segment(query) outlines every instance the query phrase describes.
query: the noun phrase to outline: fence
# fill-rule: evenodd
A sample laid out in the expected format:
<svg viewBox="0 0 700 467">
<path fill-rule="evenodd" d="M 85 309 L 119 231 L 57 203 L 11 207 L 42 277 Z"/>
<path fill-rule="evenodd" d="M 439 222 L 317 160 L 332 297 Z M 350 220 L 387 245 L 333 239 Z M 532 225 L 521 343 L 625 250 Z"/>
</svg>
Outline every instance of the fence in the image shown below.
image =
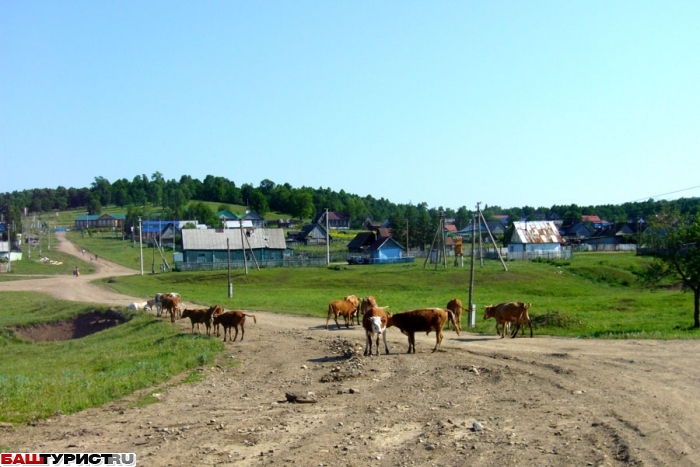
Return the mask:
<svg viewBox="0 0 700 467">
<path fill-rule="evenodd" d="M 559 250 L 550 251 L 548 250 L 540 250 L 521 252 L 509 252 L 504 256 L 504 260 L 513 261 L 531 260 L 538 259 L 552 260 L 569 259 L 573 258 L 573 249 L 569 246 L 567 247 L 563 247 Z M 495 252 L 492 253 L 492 259 L 497 257 Z"/>
<path fill-rule="evenodd" d="M 633 252 L 637 251 L 637 244 L 581 244 L 576 247 L 577 251 L 584 252 Z"/>
</svg>

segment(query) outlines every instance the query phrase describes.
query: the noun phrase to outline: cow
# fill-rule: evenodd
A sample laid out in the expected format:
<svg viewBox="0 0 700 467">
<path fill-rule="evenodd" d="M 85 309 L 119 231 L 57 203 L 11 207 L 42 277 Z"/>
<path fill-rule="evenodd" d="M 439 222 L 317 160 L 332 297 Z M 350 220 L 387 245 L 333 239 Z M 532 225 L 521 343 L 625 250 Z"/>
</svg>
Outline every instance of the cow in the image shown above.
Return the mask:
<svg viewBox="0 0 700 467">
<path fill-rule="evenodd" d="M 177 318 L 179 314 L 179 299 L 180 298 L 168 295 L 162 295 L 160 299 L 161 306 L 163 310 L 167 310 L 170 314 L 171 318 L 171 322 L 174 323 Z"/>
<path fill-rule="evenodd" d="M 379 307 L 374 297 L 373 296 L 369 296 L 363 298 L 360 303 L 359 312 L 355 314 L 357 321 L 358 326 L 361 321 L 361 317 L 367 312 L 373 308 L 380 308 L 384 310 L 390 306 Z"/>
<path fill-rule="evenodd" d="M 351 295 L 342 300 L 336 300 L 329 303 L 327 320 L 326 325 L 326 329 L 328 329 L 328 325 L 331 317 L 333 314 L 336 325 L 339 329 L 341 327 L 337 320 L 339 315 L 343 317 L 345 321 L 346 328 L 349 328 L 349 324 L 353 322 L 355 314 L 359 306 L 359 300 L 355 295 Z"/>
<path fill-rule="evenodd" d="M 157 293 L 155 296 L 153 301 L 156 308 L 158 317 L 162 316 L 163 307 L 162 304 L 162 297 L 174 297 L 179 300 L 181 298 L 179 293 Z M 179 307 L 178 312 L 179 314 Z"/>
<path fill-rule="evenodd" d="M 452 311 L 454 316 L 454 320 L 448 319 L 447 326 L 448 330 L 451 321 L 458 336 L 460 335 L 461 325 L 461 318 L 462 310 L 466 310 L 468 308 L 463 307 L 461 302 L 458 298 L 454 298 L 447 303 L 446 309 Z"/>
<path fill-rule="evenodd" d="M 226 312 L 225 311 L 225 310 L 222 306 L 218 305 L 213 305 L 213 306 L 209 308 L 212 309 L 212 322 L 214 329 L 214 333 L 216 337 L 220 336 L 219 326 L 218 322 L 214 322 L 213 320 L 218 316 Z"/>
<path fill-rule="evenodd" d="M 387 327 L 395 326 L 404 334 L 408 336 L 409 345 L 407 353 L 415 353 L 415 332 L 426 332 L 427 335 L 434 330 L 436 334 L 436 343 L 433 352 L 439 349 L 443 336 L 442 329 L 449 315 L 453 315 L 451 311 L 447 311 L 439 308 L 425 308 L 394 314 L 387 313 L 388 318 L 387 323 Z"/>
<path fill-rule="evenodd" d="M 496 332 L 503 338 L 505 337 L 506 325 L 510 323 L 515 323 L 515 329 L 511 336 L 513 339 L 522 325 L 528 323 L 530 327 L 531 337 L 533 337 L 533 330 L 531 321 L 528 313 L 531 303 L 515 302 L 507 302 L 496 305 L 490 305 L 485 307 L 484 321 L 493 317 L 496 322 Z M 499 325 L 503 326 L 502 331 L 499 331 Z M 523 328 L 523 336 L 524 334 L 524 326 Z"/>
<path fill-rule="evenodd" d="M 149 311 L 155 308 L 155 300 L 153 299 L 151 299 L 146 302 L 147 303 L 146 307 L 144 307 L 145 310 L 149 310 Z"/>
<path fill-rule="evenodd" d="M 214 325 L 221 324 L 224 330 L 224 337 L 223 341 L 226 342 L 227 332 L 229 337 L 231 336 L 231 328 L 235 326 L 236 333 L 232 340 L 235 341 L 238 334 L 238 328 L 240 325 L 241 331 L 241 341 L 243 340 L 245 331 L 244 328 L 246 317 L 252 317 L 257 324 L 256 316 L 251 314 L 246 314 L 240 310 L 231 310 L 218 315 L 213 320 Z"/>
<path fill-rule="evenodd" d="M 132 302 L 127 306 L 127 310 L 134 311 L 140 310 L 144 310 L 147 306 L 147 302 Z"/>
<path fill-rule="evenodd" d="M 365 356 L 372 356 L 372 338 L 376 337 L 376 355 L 379 356 L 379 346 L 380 336 L 383 337 L 385 348 L 385 354 L 390 354 L 386 339 L 386 332 L 388 317 L 387 313 L 381 308 L 377 307 L 374 307 L 363 314 L 363 324 L 366 334 L 366 345 L 364 353 Z"/>
<path fill-rule="evenodd" d="M 207 309 L 184 309 L 180 318 L 180 319 L 189 318 L 191 322 L 192 328 L 192 333 L 194 333 L 194 329 L 195 323 L 197 326 L 198 334 L 201 334 L 200 329 L 200 323 L 205 324 L 207 331 L 207 335 L 211 335 L 211 326 L 212 316 L 216 308 L 217 307 L 210 307 Z"/>
</svg>

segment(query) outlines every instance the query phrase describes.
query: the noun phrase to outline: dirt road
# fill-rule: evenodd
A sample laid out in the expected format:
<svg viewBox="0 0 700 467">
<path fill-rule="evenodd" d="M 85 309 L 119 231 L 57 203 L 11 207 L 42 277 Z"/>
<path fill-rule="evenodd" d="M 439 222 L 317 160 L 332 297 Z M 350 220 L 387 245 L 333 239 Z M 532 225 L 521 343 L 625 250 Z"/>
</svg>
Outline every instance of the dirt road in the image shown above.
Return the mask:
<svg viewBox="0 0 700 467">
<path fill-rule="evenodd" d="M 257 324 L 248 323 L 244 342 L 227 343 L 223 357 L 216 365 L 202 369 L 203 382 L 165 385 L 96 409 L 0 431 L 0 444 L 16 452 L 136 452 L 139 465 L 156 466 L 196 465 L 407 466 L 628 466 L 700 466 L 697 437 L 700 432 L 700 369 L 695 361 L 700 345 L 697 341 L 610 341 L 548 338 L 544 337 L 509 339 L 446 331 L 441 352 L 429 353 L 435 342 L 434 334 L 417 336 L 417 354 L 407 355 L 407 338 L 393 329 L 388 333 L 391 354 L 363 358 L 364 336 L 358 328 L 325 330 L 325 320 L 257 312 Z M 67 297 L 53 281 L 70 283 L 78 300 L 125 304 L 133 299 L 111 294 L 87 283 L 89 278 L 64 278 L 0 283 L 0 290 L 30 290 L 29 283 L 62 299 Z M 285 392 L 316 399 L 317 403 L 287 403 Z M 157 403 L 135 408 L 134 401 L 147 394 L 156 394 Z M 98 275 L 114 267 L 101 260 Z M 111 269 L 108 275 L 133 272 Z M 189 325 L 182 320 L 179 324 L 189 332 Z"/>
</svg>

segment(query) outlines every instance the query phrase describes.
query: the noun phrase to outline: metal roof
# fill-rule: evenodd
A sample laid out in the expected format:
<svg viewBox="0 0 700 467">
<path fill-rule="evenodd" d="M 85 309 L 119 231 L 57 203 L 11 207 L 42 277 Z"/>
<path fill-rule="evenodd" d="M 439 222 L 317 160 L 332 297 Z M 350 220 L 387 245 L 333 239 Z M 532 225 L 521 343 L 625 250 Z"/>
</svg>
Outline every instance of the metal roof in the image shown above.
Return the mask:
<svg viewBox="0 0 700 467">
<path fill-rule="evenodd" d="M 227 250 L 227 238 L 229 241 L 229 248 L 232 250 L 241 250 L 241 229 L 183 229 L 182 234 L 183 250 Z M 275 249 L 286 249 L 286 243 L 284 238 L 283 229 L 243 228 L 243 235 L 246 248 L 260 249 L 264 248 Z"/>
<path fill-rule="evenodd" d="M 531 222 L 513 222 L 514 232 L 511 238 L 511 243 L 538 244 L 563 243 L 561 236 L 556 226 L 553 221 L 535 221 Z"/>
</svg>

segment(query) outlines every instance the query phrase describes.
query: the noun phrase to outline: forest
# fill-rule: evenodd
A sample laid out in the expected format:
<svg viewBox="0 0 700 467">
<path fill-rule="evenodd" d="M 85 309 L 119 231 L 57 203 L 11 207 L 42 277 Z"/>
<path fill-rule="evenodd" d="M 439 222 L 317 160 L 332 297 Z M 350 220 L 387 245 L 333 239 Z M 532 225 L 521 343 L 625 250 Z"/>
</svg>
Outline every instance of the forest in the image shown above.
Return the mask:
<svg viewBox="0 0 700 467">
<path fill-rule="evenodd" d="M 476 208 L 439 206 L 430 208 L 427 203 L 409 204 L 397 204 L 383 198 L 377 199 L 370 195 L 363 197 L 340 190 L 336 192 L 330 188 L 292 187 L 289 183 L 279 184 L 267 179 L 263 180 L 256 186 L 246 183 L 239 185 L 223 176 L 208 175 L 202 180 L 183 174 L 179 180 L 166 180 L 159 171 L 149 176 L 144 174 L 136 176 L 131 180 L 124 178 L 112 182 L 101 176 L 95 178 L 90 187 L 76 188 L 39 188 L 0 194 L 0 213 L 4 222 L 18 223 L 24 213 L 40 213 L 84 208 L 89 214 L 100 214 L 106 206 L 113 205 L 127 209 L 127 218 L 142 214 L 144 209 L 157 210 L 165 219 L 196 219 L 215 227 L 219 221 L 214 212 L 201 202 L 214 202 L 223 205 L 243 205 L 264 217 L 271 212 L 283 213 L 299 220 L 310 220 L 327 208 L 331 211 L 342 212 L 350 216 L 352 229 L 360 229 L 367 219 L 378 221 L 388 220 L 396 235 L 401 236 L 407 223 L 416 234 L 412 243 L 430 242 L 441 213 L 453 220 L 459 230 L 471 222 Z M 569 205 L 505 207 L 490 205 L 483 206 L 482 211 L 487 221 L 496 215 L 508 215 L 510 220 L 532 217 L 536 214 L 547 219 L 553 212 L 567 224 L 581 220 L 582 215 L 595 215 L 612 222 L 636 221 L 672 209 L 684 214 L 695 215 L 700 214 L 700 198 L 682 198 L 674 201 L 652 199 L 642 202 L 589 206 Z"/>
</svg>

